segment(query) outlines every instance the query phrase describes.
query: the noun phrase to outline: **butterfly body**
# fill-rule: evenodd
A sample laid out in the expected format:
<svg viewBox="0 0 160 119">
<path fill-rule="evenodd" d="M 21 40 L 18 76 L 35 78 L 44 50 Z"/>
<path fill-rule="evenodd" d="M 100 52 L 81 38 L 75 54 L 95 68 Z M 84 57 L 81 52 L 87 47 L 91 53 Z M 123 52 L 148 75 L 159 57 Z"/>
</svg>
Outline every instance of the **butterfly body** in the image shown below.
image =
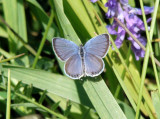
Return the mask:
<svg viewBox="0 0 160 119">
<path fill-rule="evenodd" d="M 79 79 L 84 76 L 92 76 L 90 77 L 98 76 L 104 69 L 104 63 L 102 59 L 107 53 L 109 48 L 109 38 L 108 34 L 104 34 L 97 36 L 88 41 L 83 47 L 83 45 L 77 46 L 74 42 L 61 38 L 54 38 L 52 43 L 54 51 L 58 58 L 63 61 L 66 62 L 64 68 L 64 70 L 67 76 L 73 79 Z"/>
<path fill-rule="evenodd" d="M 79 53 L 82 58 L 84 58 L 84 49 L 83 45 L 80 45 L 79 48 Z"/>
</svg>

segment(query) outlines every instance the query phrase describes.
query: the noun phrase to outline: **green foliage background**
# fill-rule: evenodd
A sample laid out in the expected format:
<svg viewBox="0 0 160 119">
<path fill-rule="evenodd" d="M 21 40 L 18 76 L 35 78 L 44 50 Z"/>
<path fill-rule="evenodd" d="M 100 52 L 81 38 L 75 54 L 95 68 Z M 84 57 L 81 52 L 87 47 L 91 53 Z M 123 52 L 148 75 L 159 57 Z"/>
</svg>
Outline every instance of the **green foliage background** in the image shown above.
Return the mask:
<svg viewBox="0 0 160 119">
<path fill-rule="evenodd" d="M 133 7 L 139 7 L 143 8 L 143 4 L 149 6 L 154 6 L 154 12 L 152 16 L 151 28 L 150 31 L 146 30 L 146 37 L 148 41 L 145 58 L 138 61 L 136 61 L 133 53 L 130 48 L 131 44 L 125 40 L 121 48 L 117 49 L 114 43 L 114 37 L 111 37 L 112 46 L 116 49 L 114 51 L 111 47 L 108 54 L 104 59 L 105 65 L 105 71 L 99 76 L 94 78 L 88 77 L 82 78 L 82 80 L 72 80 L 65 76 L 63 70 L 64 63 L 58 60 L 53 52 L 51 43 L 53 37 L 62 37 L 72 41 L 79 45 L 84 43 L 97 34 L 107 33 L 106 25 L 112 23 L 113 19 L 107 20 L 105 18 L 105 13 L 108 9 L 103 6 L 108 0 L 101 0 L 94 4 L 87 0 L 50 0 L 46 1 L 42 0 L 0 0 L 0 118 L 5 119 L 23 117 L 30 118 L 34 117 L 41 118 L 58 118 L 81 119 L 135 119 L 133 118 L 140 119 L 148 118 L 155 119 L 160 119 L 160 88 L 159 84 L 160 76 L 160 67 L 155 65 L 154 56 L 160 61 L 160 34 L 160 15 L 159 0 L 145 0 L 143 3 L 142 0 L 129 0 L 129 4 Z M 147 25 L 145 15 L 143 13 L 143 19 L 147 29 Z M 149 53 L 151 53 L 152 57 L 150 61 L 149 57 Z M 18 55 L 22 53 L 22 57 Z"/>
</svg>

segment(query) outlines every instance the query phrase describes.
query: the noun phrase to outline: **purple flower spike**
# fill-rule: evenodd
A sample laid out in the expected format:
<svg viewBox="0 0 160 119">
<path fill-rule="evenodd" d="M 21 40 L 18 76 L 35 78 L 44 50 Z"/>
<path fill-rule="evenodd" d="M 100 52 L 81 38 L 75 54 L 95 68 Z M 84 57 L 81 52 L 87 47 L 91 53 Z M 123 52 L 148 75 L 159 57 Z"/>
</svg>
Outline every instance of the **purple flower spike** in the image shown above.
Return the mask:
<svg viewBox="0 0 160 119">
<path fill-rule="evenodd" d="M 120 0 L 120 3 L 124 5 L 128 4 L 128 0 Z"/>
<path fill-rule="evenodd" d="M 144 6 L 144 10 L 146 15 L 149 14 L 150 14 L 154 11 L 154 7 L 150 7 Z M 139 8 L 133 8 L 132 14 L 133 13 L 137 15 L 142 15 L 142 10 Z"/>
<path fill-rule="evenodd" d="M 139 60 L 140 57 L 144 57 L 145 56 L 145 52 L 142 48 L 136 49 L 136 47 L 132 46 L 132 50 L 133 50 L 136 57 L 136 60 Z M 146 45 L 146 39 L 144 37 L 140 37 L 139 40 L 145 47 Z"/>
<path fill-rule="evenodd" d="M 99 0 L 91 0 L 92 3 L 94 3 L 98 1 Z"/>
<path fill-rule="evenodd" d="M 107 8 L 108 6 L 108 12 L 106 13 L 106 17 L 109 18 L 110 18 L 114 17 L 118 19 L 127 26 L 127 27 L 134 36 L 145 46 L 146 44 L 146 39 L 143 37 L 142 37 L 140 33 L 143 31 L 145 31 L 145 27 L 143 21 L 136 15 L 142 15 L 142 10 L 138 8 L 133 8 L 128 4 L 128 0 L 108 0 L 108 1 L 105 5 Z M 119 48 L 122 46 L 123 41 L 125 37 L 125 30 L 114 21 L 112 25 L 107 25 L 108 32 L 113 35 L 117 35 L 117 37 L 115 41 L 116 46 Z M 135 55 L 136 59 L 137 60 L 138 60 L 145 55 L 145 51 L 129 36 L 128 39 L 132 43 L 131 48 Z M 146 15 L 149 14 L 150 14 L 154 11 L 154 7 L 149 7 L 145 6 L 144 9 Z M 147 19 L 147 23 L 148 23 L 152 20 L 151 19 L 152 18 Z M 150 27 L 147 28 L 150 29 Z M 118 31 L 117 29 L 118 27 Z"/>
<path fill-rule="evenodd" d="M 121 27 L 119 25 L 118 29 L 117 38 L 115 41 L 115 45 L 116 43 L 117 48 L 120 48 L 122 44 L 125 37 L 125 30 Z"/>
<path fill-rule="evenodd" d="M 137 50 L 132 44 L 131 48 L 133 51 L 135 55 L 136 60 L 139 60 L 141 58 L 139 57 L 144 57 L 145 53 L 145 51 L 141 49 Z"/>
<path fill-rule="evenodd" d="M 117 35 L 117 31 L 114 29 L 118 26 L 115 21 L 112 25 L 107 25 L 107 29 L 109 33 L 113 35 Z"/>
<path fill-rule="evenodd" d="M 108 12 L 106 14 L 107 18 L 111 18 L 116 15 L 116 13 L 118 9 L 118 4 L 116 0 L 109 0 L 105 5 L 105 7 L 108 7 Z"/>
</svg>

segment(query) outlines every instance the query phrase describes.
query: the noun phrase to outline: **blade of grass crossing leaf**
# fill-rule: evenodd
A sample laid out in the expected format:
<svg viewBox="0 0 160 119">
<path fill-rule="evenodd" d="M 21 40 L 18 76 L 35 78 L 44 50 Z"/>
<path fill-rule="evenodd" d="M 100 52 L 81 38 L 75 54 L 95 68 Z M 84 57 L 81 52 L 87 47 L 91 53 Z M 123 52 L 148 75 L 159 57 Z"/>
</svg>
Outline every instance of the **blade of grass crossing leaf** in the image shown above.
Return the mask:
<svg viewBox="0 0 160 119">
<path fill-rule="evenodd" d="M 11 102 L 11 80 L 10 69 L 8 69 L 8 81 L 7 94 L 7 102 L 6 115 L 6 119 L 10 119 L 10 114 L 11 116 L 10 112 Z"/>
<path fill-rule="evenodd" d="M 140 0 L 140 4 L 142 11 L 144 23 L 146 31 L 147 37 L 147 42 L 148 40 L 147 44 L 149 44 L 149 47 L 151 55 L 152 63 L 155 75 L 156 81 L 158 88 L 159 94 L 160 92 L 160 83 L 158 78 L 157 69 L 155 63 L 153 52 L 152 45 L 151 44 L 151 40 L 153 40 L 149 38 L 151 38 L 149 33 L 148 30 L 148 26 L 146 20 L 145 11 L 144 13 L 144 8 L 142 0 Z M 157 14 L 157 11 L 155 11 L 155 14 Z M 151 32 L 151 35 L 153 35 L 153 32 Z M 156 17 L 156 16 L 157 15 L 153 16 Z M 154 28 L 154 26 L 151 27 Z M 156 4 L 158 5 L 158 3 Z M 158 9 L 158 8 L 155 8 L 157 9 Z M 157 7 L 159 6 L 156 6 Z M 155 18 L 154 19 L 155 21 Z"/>
<path fill-rule="evenodd" d="M 154 21 L 152 23 L 152 28 L 150 32 L 150 35 L 148 31 L 148 26 L 146 20 L 144 9 L 142 0 L 140 0 L 141 9 L 142 9 L 143 18 L 145 26 L 147 38 L 147 49 L 145 55 L 143 67 L 142 74 L 141 84 L 140 89 L 138 101 L 136 112 L 136 119 L 138 119 L 139 115 L 141 101 L 142 97 L 144 82 L 146 74 L 147 67 L 149 58 L 149 52 L 150 54 L 154 51 L 152 49 L 151 42 L 151 38 L 152 40 L 154 26 L 153 26 L 155 22 L 155 18 L 153 19 Z M 153 53 L 151 56 L 151 58 L 154 71 L 157 84 L 159 92 L 160 94 L 160 85 L 158 77 L 158 75 L 155 63 Z M 154 17 L 156 17 L 157 12 L 158 11 L 154 11 Z M 158 6 L 157 6 L 159 2 L 159 0 L 156 1 L 158 2 L 156 6 L 156 10 L 158 9 Z"/>
<path fill-rule="evenodd" d="M 51 10 L 51 15 L 46 29 L 42 39 L 38 50 L 35 58 L 33 63 L 32 68 L 35 68 L 36 65 L 39 57 L 43 48 L 44 44 L 45 43 L 48 32 L 53 20 L 54 16 L 53 10 Z"/>
<path fill-rule="evenodd" d="M 152 42 L 153 40 L 152 41 L 153 35 L 154 29 L 156 25 L 155 25 L 157 17 L 158 7 L 159 9 L 159 4 L 160 0 L 156 0 L 155 3 L 153 15 L 150 28 L 150 39 Z M 160 66 L 156 68 L 158 69 L 158 73 L 159 72 Z M 156 46 L 156 43 L 155 45 L 155 49 L 158 49 Z M 158 75 L 158 78 L 160 78 L 160 75 Z M 156 56 L 156 52 L 155 50 L 155 54 Z M 158 83 L 157 81 L 157 85 L 159 85 Z M 160 50 L 157 51 L 159 52 Z M 159 87 L 160 87 L 160 86 L 157 86 Z M 158 26 L 157 25 L 157 27 L 158 27 Z M 159 30 L 158 29 L 158 31 L 159 31 Z M 158 58 L 159 58 L 159 57 L 158 56 Z M 159 83 L 160 83 L 160 82 L 159 81 Z"/>
</svg>

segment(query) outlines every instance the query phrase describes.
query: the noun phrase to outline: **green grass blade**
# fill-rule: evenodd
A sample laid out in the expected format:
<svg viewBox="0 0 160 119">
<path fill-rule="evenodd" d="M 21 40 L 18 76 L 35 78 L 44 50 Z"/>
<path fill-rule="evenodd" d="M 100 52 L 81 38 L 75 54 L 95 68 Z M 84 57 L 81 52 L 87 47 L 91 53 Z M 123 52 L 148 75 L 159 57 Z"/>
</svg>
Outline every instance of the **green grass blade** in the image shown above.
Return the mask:
<svg viewBox="0 0 160 119">
<path fill-rule="evenodd" d="M 120 109 L 121 110 L 114 98 L 113 96 L 106 85 L 103 80 L 97 81 L 92 81 L 86 80 L 84 84 L 83 85 L 84 88 L 91 101 L 98 113 L 100 117 L 106 119 L 104 118 L 111 119 L 124 119 L 126 118 L 124 114 L 120 111 L 119 111 Z M 118 111 L 118 112 L 115 112 L 115 110 L 119 110 Z"/>
<path fill-rule="evenodd" d="M 45 89 L 44 91 L 39 99 L 38 103 L 39 101 L 39 105 L 40 103 L 41 105 L 44 100 L 46 96 L 47 91 Z"/>
<path fill-rule="evenodd" d="M 7 102 L 6 115 L 6 119 L 10 119 L 10 115 L 11 115 L 10 111 L 11 103 L 11 76 L 10 69 L 8 69 L 8 81 L 7 94 Z"/>
<path fill-rule="evenodd" d="M 1 60 L 0 63 L 6 62 L 16 58 L 20 57 L 24 55 L 24 52 L 23 54 L 17 55 L 7 59 Z"/>
<path fill-rule="evenodd" d="M 149 53 L 151 54 L 151 58 L 153 67 L 156 80 L 159 92 L 160 94 L 160 85 L 158 77 L 158 75 L 155 63 L 153 54 L 152 54 L 153 52 L 151 43 L 153 35 L 153 30 L 154 26 L 153 26 L 155 22 L 156 19 L 155 18 L 152 20 L 155 20 L 152 23 L 152 28 L 150 34 L 149 34 L 148 30 L 148 26 L 146 20 L 144 9 L 142 0 L 140 0 L 141 10 L 142 8 L 143 19 L 145 26 L 147 38 L 147 45 L 144 61 L 142 73 L 141 84 L 139 94 L 138 102 L 136 112 L 136 119 L 138 119 L 140 111 L 139 109 L 140 109 L 141 102 L 143 90 L 144 82 L 146 74 L 146 72 L 148 64 L 149 57 Z M 157 11 L 155 11 L 154 12 L 154 18 L 155 16 L 156 18 Z M 156 5 L 156 10 L 157 10 L 158 6 Z M 154 118 L 154 113 L 153 116 L 152 118 Z M 156 3 L 158 4 L 160 2 Z"/>
<path fill-rule="evenodd" d="M 159 114 L 160 106 L 160 96 L 158 91 L 152 91 L 151 94 L 153 103 L 155 108 L 156 114 L 158 119 L 160 119 L 160 112 Z"/>
<path fill-rule="evenodd" d="M 46 29 L 42 39 L 38 50 L 35 58 L 33 63 L 32 68 L 35 68 L 36 65 L 39 57 L 43 48 L 44 44 L 45 43 L 48 32 L 53 20 L 54 16 L 53 11 L 51 11 L 51 15 Z"/>
</svg>

